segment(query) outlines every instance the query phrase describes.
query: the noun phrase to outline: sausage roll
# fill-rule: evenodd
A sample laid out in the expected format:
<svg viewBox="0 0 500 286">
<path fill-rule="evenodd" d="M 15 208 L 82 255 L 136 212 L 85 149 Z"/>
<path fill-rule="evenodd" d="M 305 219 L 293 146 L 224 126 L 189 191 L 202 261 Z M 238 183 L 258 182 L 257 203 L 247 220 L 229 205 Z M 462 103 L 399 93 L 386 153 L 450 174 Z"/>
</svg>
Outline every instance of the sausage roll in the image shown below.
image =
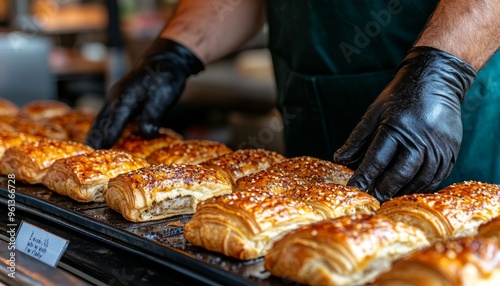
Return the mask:
<svg viewBox="0 0 500 286">
<path fill-rule="evenodd" d="M 44 138 L 40 136 L 17 132 L 0 132 L 0 158 L 2 157 L 4 153 L 8 148 L 20 145 L 26 142 L 32 142 L 39 141 L 43 139 Z"/>
<path fill-rule="evenodd" d="M 233 184 L 240 178 L 266 169 L 275 164 L 282 162 L 285 158 L 285 157 L 276 152 L 262 149 L 241 149 L 232 153 L 214 158 L 201 164 L 215 169 L 226 175 L 230 179 Z"/>
<path fill-rule="evenodd" d="M 49 167 L 58 159 L 69 157 L 94 151 L 91 147 L 86 145 L 70 141 L 64 141 L 48 139 L 44 139 L 39 141 L 24 143 L 20 145 L 12 147 L 6 150 L 0 162 L 0 172 L 3 174 L 15 174 L 17 180 L 31 184 L 41 183 L 42 178 L 44 177 Z"/>
<path fill-rule="evenodd" d="M 354 171 L 345 166 L 316 158 L 307 156 L 290 158 L 279 164 L 275 165 L 268 170 L 272 171 L 277 170 L 295 173 L 300 176 L 311 180 L 328 183 L 341 184 L 346 185 L 351 176 L 353 175 Z"/>
<path fill-rule="evenodd" d="M 473 286 L 471 285 L 494 286 L 499 285 L 500 277 L 500 248 L 499 244 L 487 238 L 475 237 L 465 237 L 442 241 L 436 243 L 431 246 L 415 252 L 394 262 L 390 270 L 380 275 L 372 285 L 375 286 L 397 286 L 401 285 L 414 286 Z"/>
<path fill-rule="evenodd" d="M 151 164 L 199 164 L 210 159 L 216 158 L 216 157 L 232 153 L 233 151 L 224 144 L 217 142 L 205 140 L 188 140 L 170 146 L 155 150 L 145 159 Z"/>
<path fill-rule="evenodd" d="M 119 140 L 120 141 L 111 148 L 113 149 L 120 150 L 128 152 L 137 157 L 145 159 L 154 151 L 161 148 L 170 146 L 174 144 L 178 143 L 182 141 L 182 136 L 178 134 L 171 130 L 163 129 L 162 133 L 161 133 L 156 137 L 151 139 L 147 139 L 143 138 L 135 133 L 123 138 Z"/>
<path fill-rule="evenodd" d="M 466 182 L 456 183 L 451 185 L 439 191 L 438 193 L 443 194 L 452 195 L 462 197 L 467 197 L 473 200 L 477 203 L 483 208 L 490 210 L 493 214 L 493 216 L 500 216 L 500 185 L 494 184 L 485 183 L 474 181 L 464 181 Z"/>
<path fill-rule="evenodd" d="M 52 164 L 43 178 L 41 183 L 51 190 L 62 195 L 71 197 L 73 199 L 80 202 L 104 202 L 102 192 L 109 180 L 123 173 L 131 171 L 148 166 L 147 162 L 142 159 L 134 157 L 130 154 L 122 151 L 112 150 L 100 150 L 57 160 Z"/>
<path fill-rule="evenodd" d="M 490 237 L 499 241 L 500 241 L 500 217 L 496 217 L 490 221 L 483 224 L 479 227 L 478 231 L 478 235 L 486 237 Z"/>
<path fill-rule="evenodd" d="M 199 202 L 212 197 L 232 192 L 232 185 L 224 176 L 215 170 L 198 165 L 182 165 L 172 164 L 170 165 L 153 165 L 119 175 L 108 182 L 108 186 L 103 192 L 105 201 L 110 208 L 122 214 L 125 219 L 134 222 L 157 220 L 177 215 L 194 213 L 195 209 Z"/>
<path fill-rule="evenodd" d="M 384 216 L 364 215 L 346 216 L 309 225 L 292 232 L 276 242 L 264 258 L 265 268 L 273 275 L 310 285 L 363 285 L 374 280 L 378 274 L 388 269 L 392 261 L 417 249 L 428 246 L 428 242 L 423 232 L 418 229 L 402 223 L 394 222 Z"/>
<path fill-rule="evenodd" d="M 19 112 L 19 108 L 12 102 L 6 99 L 0 98 L 0 116 L 13 116 L 17 114 Z"/>
<path fill-rule="evenodd" d="M 274 242 L 290 231 L 302 226 L 318 221 L 323 218 L 309 206 L 299 201 L 293 200 L 282 195 L 263 192 L 251 192 L 241 191 L 226 195 L 215 197 L 199 204 L 193 218 L 184 226 L 184 237 L 193 244 L 222 254 L 242 260 L 256 259 L 266 254 Z"/>
<path fill-rule="evenodd" d="M 71 111 L 71 107 L 63 102 L 55 100 L 39 100 L 28 103 L 21 108 L 21 112 L 25 114 L 34 119 L 38 119 L 45 118 L 45 119 L 50 118 L 64 114 Z"/>
<path fill-rule="evenodd" d="M 492 218 L 491 213 L 469 198 L 442 194 L 413 194 L 394 198 L 384 203 L 377 212 L 378 214 L 385 215 L 394 220 L 406 223 L 422 229 L 431 243 L 438 240 L 470 235 L 475 234 L 479 225 Z"/>
</svg>

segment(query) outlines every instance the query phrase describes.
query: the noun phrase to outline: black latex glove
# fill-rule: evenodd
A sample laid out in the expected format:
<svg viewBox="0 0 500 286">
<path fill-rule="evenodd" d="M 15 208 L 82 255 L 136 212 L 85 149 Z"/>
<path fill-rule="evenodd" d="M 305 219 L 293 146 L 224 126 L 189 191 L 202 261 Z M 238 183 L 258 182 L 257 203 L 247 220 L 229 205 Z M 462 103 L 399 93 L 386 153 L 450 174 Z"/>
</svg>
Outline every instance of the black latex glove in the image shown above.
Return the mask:
<svg viewBox="0 0 500 286">
<path fill-rule="evenodd" d="M 344 144 L 334 155 L 334 161 L 343 164 L 350 163 L 366 155 L 348 184 L 368 192 L 382 202 L 399 195 L 430 192 L 449 175 L 457 157 L 462 139 L 461 103 L 475 78 L 475 71 L 471 66 L 452 55 L 431 47 L 416 47 L 411 50 L 398 68 L 395 77 L 374 101 Z"/>
<path fill-rule="evenodd" d="M 163 115 L 176 103 L 184 88 L 186 79 L 191 75 L 199 72 L 204 69 L 203 63 L 190 51 L 186 48 L 172 40 L 158 38 L 145 53 L 139 63 L 121 79 L 111 87 L 106 103 L 96 118 L 85 142 L 96 149 L 108 148 L 115 144 L 127 123 L 138 115 L 138 130 L 143 137 L 150 138 L 157 135 Z"/>
</svg>

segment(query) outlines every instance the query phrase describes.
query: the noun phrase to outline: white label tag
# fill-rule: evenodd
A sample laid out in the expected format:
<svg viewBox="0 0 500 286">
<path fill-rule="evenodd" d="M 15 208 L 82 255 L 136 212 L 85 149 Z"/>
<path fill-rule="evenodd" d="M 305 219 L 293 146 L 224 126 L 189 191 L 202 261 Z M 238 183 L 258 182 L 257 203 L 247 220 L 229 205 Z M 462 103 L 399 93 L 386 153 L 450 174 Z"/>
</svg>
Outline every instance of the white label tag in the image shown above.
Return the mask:
<svg viewBox="0 0 500 286">
<path fill-rule="evenodd" d="M 16 240 L 16 249 L 37 259 L 53 267 L 55 267 L 65 251 L 69 243 L 69 241 L 46 231 L 32 224 L 22 221 L 20 225 Z"/>
</svg>

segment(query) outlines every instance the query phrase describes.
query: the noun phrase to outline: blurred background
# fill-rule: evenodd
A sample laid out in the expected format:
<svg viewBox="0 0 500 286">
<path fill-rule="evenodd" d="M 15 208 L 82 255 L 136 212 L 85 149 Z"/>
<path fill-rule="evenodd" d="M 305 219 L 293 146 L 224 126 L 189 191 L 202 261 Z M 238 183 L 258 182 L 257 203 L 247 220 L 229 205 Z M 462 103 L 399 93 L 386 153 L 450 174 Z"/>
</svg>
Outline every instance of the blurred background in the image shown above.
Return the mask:
<svg viewBox="0 0 500 286">
<path fill-rule="evenodd" d="M 163 28 L 175 10 L 178 0 L 84 0 L 0 0 L 0 96 L 21 106 L 33 100 L 54 99 L 62 101 L 75 108 L 90 108 L 98 111 L 102 105 L 109 87 L 122 76 Z M 235 53 L 206 67 L 204 72 L 190 78 L 180 101 L 168 115 L 164 124 L 182 134 L 188 139 L 208 139 L 223 142 L 234 149 L 251 148 L 263 148 L 283 153 L 282 122 L 278 112 L 274 109 L 276 96 L 270 56 L 266 48 L 267 34 L 265 28 Z"/>
</svg>

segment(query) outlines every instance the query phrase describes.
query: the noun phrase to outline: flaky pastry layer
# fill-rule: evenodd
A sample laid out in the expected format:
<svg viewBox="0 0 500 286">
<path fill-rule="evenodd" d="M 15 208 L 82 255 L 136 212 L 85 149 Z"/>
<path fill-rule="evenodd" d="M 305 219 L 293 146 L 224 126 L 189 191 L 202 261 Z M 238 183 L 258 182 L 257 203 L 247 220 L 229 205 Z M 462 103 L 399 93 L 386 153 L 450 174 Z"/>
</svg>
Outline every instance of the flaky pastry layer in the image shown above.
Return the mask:
<svg viewBox="0 0 500 286">
<path fill-rule="evenodd" d="M 316 183 L 294 189 L 283 194 L 289 198 L 303 202 L 309 205 L 326 219 L 329 218 L 336 218 L 342 216 L 360 214 L 373 214 L 379 209 L 380 205 L 376 198 L 354 187 L 337 184 Z"/>
<path fill-rule="evenodd" d="M 500 217 L 497 217 L 481 225 L 478 230 L 478 235 L 480 236 L 489 237 L 495 239 L 500 242 Z"/>
<path fill-rule="evenodd" d="M 441 194 L 413 194 L 394 198 L 382 204 L 377 213 L 383 215 L 387 216 L 394 220 L 406 223 L 422 229 L 430 242 L 434 242 L 438 240 L 470 235 L 474 235 L 477 231 L 478 226 L 492 218 L 490 211 L 484 209 L 468 197 L 464 197 Z"/>
</svg>

